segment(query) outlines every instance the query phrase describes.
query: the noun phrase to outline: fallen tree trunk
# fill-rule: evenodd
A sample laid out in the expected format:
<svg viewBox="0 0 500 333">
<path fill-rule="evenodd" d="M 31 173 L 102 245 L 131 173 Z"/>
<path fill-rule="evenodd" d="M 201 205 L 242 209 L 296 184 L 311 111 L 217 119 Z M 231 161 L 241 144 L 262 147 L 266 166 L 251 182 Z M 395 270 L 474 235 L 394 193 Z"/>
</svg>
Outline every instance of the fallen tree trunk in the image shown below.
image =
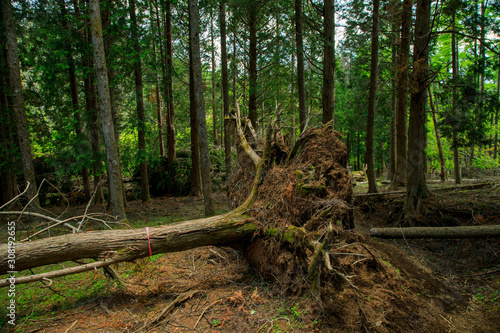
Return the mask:
<svg viewBox="0 0 500 333">
<path fill-rule="evenodd" d="M 495 237 L 500 237 L 500 225 L 485 225 L 481 226 L 471 226 L 449 227 L 417 227 L 395 228 L 371 228 L 370 233 L 371 237 L 388 238 L 403 238 L 407 239 L 424 238 L 435 238 L 439 239 L 454 238 L 472 238 Z"/>
<path fill-rule="evenodd" d="M 149 238 L 146 228 L 138 229 L 103 231 L 96 231 L 58 236 L 25 243 L 15 243 L 15 267 L 9 267 L 7 243 L 0 246 L 0 274 L 4 274 L 8 271 L 19 271 L 40 266 L 61 262 L 86 258 L 96 258 L 111 259 L 128 254 L 129 260 L 149 256 L 149 242 L 153 254 L 181 251 L 200 246 L 211 245 L 225 245 L 244 241 L 250 239 L 256 229 L 253 219 L 233 214 L 228 214 L 197 220 L 185 221 L 181 223 L 159 227 L 149 228 Z"/>
</svg>

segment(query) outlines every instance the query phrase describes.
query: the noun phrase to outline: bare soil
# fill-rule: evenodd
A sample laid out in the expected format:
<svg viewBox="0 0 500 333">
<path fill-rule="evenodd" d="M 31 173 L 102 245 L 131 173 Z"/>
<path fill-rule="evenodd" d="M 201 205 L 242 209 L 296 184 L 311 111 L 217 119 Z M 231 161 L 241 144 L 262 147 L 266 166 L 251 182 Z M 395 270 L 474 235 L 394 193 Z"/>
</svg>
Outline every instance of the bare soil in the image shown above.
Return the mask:
<svg viewBox="0 0 500 333">
<path fill-rule="evenodd" d="M 318 302 L 308 293 L 294 294 L 290 286 L 257 274 L 240 251 L 230 248 L 206 247 L 139 260 L 113 267 L 128 283 L 115 283 L 98 271 L 72 285 L 72 289 L 90 289 L 96 281 L 106 279 L 106 294 L 79 298 L 72 307 L 64 309 L 58 304 L 40 304 L 49 316 L 29 316 L 38 304 L 25 305 L 14 331 L 22 332 L 290 332 L 500 332 L 500 239 L 462 240 L 383 240 L 369 238 L 368 231 L 371 226 L 394 226 L 405 201 L 402 194 L 354 198 L 355 230 L 351 232 L 350 241 L 332 247 L 332 264 L 347 277 L 349 281 L 334 281 L 329 289 L 322 291 L 322 301 Z M 423 203 L 421 221 L 427 225 L 463 225 L 500 223 L 500 187 L 494 185 L 479 189 L 438 192 Z M 149 203 L 131 202 L 127 209 L 132 225 L 138 220 L 153 223 L 163 216 L 176 216 L 180 219 L 202 216 L 203 204 L 200 198 L 156 198 Z M 67 291 L 67 280 L 55 279 L 51 287 L 54 293 Z M 271 249 L 262 244 L 254 249 L 260 253 L 251 257 L 270 258 Z M 226 196 L 217 195 L 217 206 L 220 211 L 228 210 Z M 155 324 L 152 320 L 173 301 L 175 305 Z M 195 291 L 191 298 L 175 303 L 178 296 Z M 26 286 L 31 291 L 42 290 L 41 283 Z M 76 215 L 86 207 L 81 206 L 68 213 Z M 285 256 L 279 260 L 291 260 Z"/>
</svg>

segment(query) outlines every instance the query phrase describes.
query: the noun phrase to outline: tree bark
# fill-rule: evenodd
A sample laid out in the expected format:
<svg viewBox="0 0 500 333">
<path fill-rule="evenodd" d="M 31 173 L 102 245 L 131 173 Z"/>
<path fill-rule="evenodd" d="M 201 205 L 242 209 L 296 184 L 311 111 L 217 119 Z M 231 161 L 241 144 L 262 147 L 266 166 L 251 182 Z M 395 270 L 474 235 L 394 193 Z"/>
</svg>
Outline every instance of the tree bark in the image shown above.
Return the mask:
<svg viewBox="0 0 500 333">
<path fill-rule="evenodd" d="M 412 0 L 403 0 L 403 5 L 401 17 L 401 40 L 398 55 L 399 60 L 396 77 L 397 95 L 396 122 L 396 172 L 394 177 L 391 181 L 391 187 L 396 188 L 404 186 L 406 182 L 407 166 L 407 121 L 408 99 L 408 73 L 409 59 L 410 37 L 412 10 Z"/>
<path fill-rule="evenodd" d="M 90 15 L 93 50 L 98 84 L 103 136 L 104 138 L 109 174 L 109 188 L 113 213 L 118 219 L 126 219 L 126 216 L 124 203 L 120 161 L 113 123 L 109 93 L 109 87 L 104 50 L 99 0 L 90 0 Z"/>
<path fill-rule="evenodd" d="M 496 160 L 498 156 L 498 125 L 499 109 L 497 108 L 495 112 L 494 128 L 496 129 L 494 140 L 494 149 L 493 158 L 496 162 Z M 500 55 L 499 53 L 498 60 L 498 67 L 497 86 L 497 98 L 500 103 Z"/>
<path fill-rule="evenodd" d="M 324 0 L 324 48 L 323 71 L 323 85 L 322 102 L 323 106 L 322 123 L 325 124 L 331 121 L 334 121 L 335 107 L 335 67 L 336 63 L 335 50 L 335 0 Z"/>
<path fill-rule="evenodd" d="M 99 204 L 104 202 L 103 187 L 101 183 L 101 171 L 100 148 L 99 120 L 97 100 L 97 94 L 95 84 L 95 78 L 93 60 L 92 56 L 88 54 L 87 49 L 81 49 L 83 67 L 85 68 L 84 83 L 84 87 L 86 103 L 86 110 L 88 125 L 90 132 L 90 136 L 92 155 L 92 168 L 94 187 L 95 199 L 95 203 Z M 82 36 L 88 45 L 92 44 L 89 18 L 87 16 L 86 25 L 87 26 L 82 34 Z M 77 5 L 75 2 L 75 13 L 78 17 L 80 13 Z M 88 7 L 89 5 L 89 1 L 87 0 L 85 2 Z"/>
<path fill-rule="evenodd" d="M 248 72 L 249 76 L 249 102 L 248 117 L 251 122 L 253 127 L 257 130 L 258 129 L 257 116 L 258 118 L 257 109 L 257 41 L 257 22 L 258 16 L 257 7 L 258 5 L 254 3 L 249 3 L 249 15 L 248 19 L 249 29 L 249 68 Z"/>
<path fill-rule="evenodd" d="M 431 0 L 417 0 L 413 57 L 412 89 L 411 96 L 410 113 L 408 137 L 407 178 L 407 197 L 405 205 L 405 218 L 412 220 L 418 216 L 419 211 L 420 199 L 428 196 L 429 192 L 426 182 L 425 173 L 426 160 L 425 149 L 427 144 L 425 127 L 426 119 L 425 106 L 427 101 L 428 69 L 428 47 L 430 40 L 430 14 Z"/>
<path fill-rule="evenodd" d="M 190 103 L 190 117 L 191 139 L 191 155 L 192 165 L 191 180 L 192 186 L 190 195 L 195 196 L 200 196 L 202 193 L 202 186 L 200 158 L 199 139 L 198 123 L 197 118 L 197 113 L 195 101 L 194 76 L 193 71 L 193 61 L 191 45 L 189 45 L 189 75 L 190 79 L 189 81 Z"/>
<path fill-rule="evenodd" d="M 143 84 L 142 75 L 141 52 L 138 33 L 138 27 L 136 15 L 136 9 L 135 0 L 129 0 L 129 7 L 131 22 L 131 37 L 134 48 L 134 58 L 133 60 L 134 68 L 135 86 L 136 94 L 137 114 L 138 122 L 138 156 L 140 173 L 141 197 L 142 202 L 146 202 L 150 200 L 149 186 L 147 164 L 146 137 L 146 121 L 144 107 Z"/>
<path fill-rule="evenodd" d="M 371 237 L 388 238 L 402 238 L 406 239 L 421 238 L 449 239 L 462 238 L 473 238 L 496 237 L 500 237 L 500 225 L 485 225 L 481 226 L 471 226 L 449 227 L 418 227 L 396 228 L 371 228 L 370 233 Z"/>
<path fill-rule="evenodd" d="M 212 196 L 210 172 L 209 151 L 207 136 L 206 120 L 206 116 L 203 93 L 203 88 L 199 33 L 199 21 L 198 0 L 189 0 L 189 9 L 190 41 L 192 62 L 194 98 L 191 102 L 195 104 L 198 127 L 199 146 L 202 183 L 205 211 L 205 215 L 210 216 L 214 214 L 215 210 Z"/>
<path fill-rule="evenodd" d="M 211 24 L 210 33 L 211 39 L 212 73 L 212 78 L 211 76 L 212 82 L 212 109 L 213 129 L 213 133 L 214 145 L 217 146 L 219 145 L 217 126 L 216 95 L 216 70 L 215 65 L 216 67 L 215 56 L 215 47 L 214 24 L 214 15 L 211 11 Z"/>
<path fill-rule="evenodd" d="M 373 0 L 372 25 L 371 52 L 371 61 L 370 82 L 368 106 L 366 141 L 365 161 L 367 165 L 368 189 L 368 193 L 377 193 L 376 176 L 374 158 L 374 135 L 377 85 L 378 69 L 378 52 L 379 44 L 378 40 L 379 28 L 379 8 L 380 4 L 379 0 Z"/>
<path fill-rule="evenodd" d="M 219 5 L 219 18 L 221 45 L 221 60 L 222 82 L 222 91 L 224 122 L 224 147 L 225 157 L 226 177 L 226 181 L 228 184 L 232 174 L 231 143 L 231 140 L 229 112 L 229 81 L 228 66 L 227 49 L 226 18 L 226 6 L 225 1 L 221 1 Z"/>
<path fill-rule="evenodd" d="M 15 165 L 17 146 L 15 142 L 14 131 L 15 126 L 12 112 L 8 107 L 8 100 L 7 93 L 9 90 L 7 60 L 4 32 L 0 26 L 0 40 L 3 40 L 0 44 L 0 144 L 2 148 L 0 151 L 0 162 L 3 166 L 0 170 L 0 206 L 15 197 L 17 181 L 15 173 Z M 2 17 L 0 17 L 0 22 L 2 22 Z"/>
<path fill-rule="evenodd" d="M 446 179 L 446 173 L 445 162 L 442 149 L 441 142 L 439 134 L 437 121 L 436 116 L 436 110 L 437 104 L 435 108 L 433 101 L 430 86 L 428 86 L 429 101 L 431 109 L 433 122 L 438 150 L 439 157 L 440 163 L 440 178 L 443 183 Z"/>
<path fill-rule="evenodd" d="M 237 84 L 238 70 L 237 57 L 236 36 L 236 27 L 233 32 L 233 36 L 232 40 L 233 46 L 233 55 L 231 63 L 231 65 L 233 73 L 232 89 L 233 93 L 233 108 L 236 108 L 237 100 Z"/>
<path fill-rule="evenodd" d="M 165 9 L 164 7 L 165 17 L 164 32 L 166 43 L 165 54 L 166 58 L 165 85 L 165 103 L 167 108 L 166 119 L 167 147 L 167 157 L 170 164 L 176 158 L 175 139 L 175 130 L 174 121 L 175 113 L 173 99 L 173 64 L 172 35 L 171 4 L 172 0 L 166 0 L 164 3 Z"/>
<path fill-rule="evenodd" d="M 304 63 L 303 38 L 302 6 L 302 0 L 295 0 L 295 8 L 296 40 L 297 62 L 297 86 L 299 105 L 299 122 L 300 134 L 304 131 L 305 127 L 307 110 L 306 107 L 306 97 L 305 84 Z"/>
<path fill-rule="evenodd" d="M 27 193 L 30 199 L 33 199 L 34 208 L 30 207 L 29 209 L 37 210 L 36 207 L 40 205 L 39 199 L 36 195 L 37 191 L 37 185 L 36 181 L 29 133 L 26 115 L 21 77 L 21 72 L 15 26 L 12 9 L 12 5 L 10 0 L 0 0 L 5 34 L 5 38 L 8 67 L 12 98 L 12 104 L 11 108 L 14 114 L 21 157 L 24 178 L 26 182 L 29 182 L 29 187 Z"/>
<path fill-rule="evenodd" d="M 458 110 L 457 106 L 458 100 L 458 94 L 457 89 L 455 86 L 458 79 L 458 60 L 456 40 L 456 35 L 455 31 L 456 25 L 455 11 L 452 14 L 451 30 L 452 30 L 451 36 L 452 68 L 452 73 L 454 84 L 453 83 L 452 100 L 452 105 L 453 113 L 458 116 Z M 454 170 L 455 184 L 461 184 L 462 180 L 461 178 L 460 165 L 460 161 L 458 147 L 458 140 L 457 125 L 453 125 L 452 132 L 452 143 L 454 162 Z"/>
</svg>

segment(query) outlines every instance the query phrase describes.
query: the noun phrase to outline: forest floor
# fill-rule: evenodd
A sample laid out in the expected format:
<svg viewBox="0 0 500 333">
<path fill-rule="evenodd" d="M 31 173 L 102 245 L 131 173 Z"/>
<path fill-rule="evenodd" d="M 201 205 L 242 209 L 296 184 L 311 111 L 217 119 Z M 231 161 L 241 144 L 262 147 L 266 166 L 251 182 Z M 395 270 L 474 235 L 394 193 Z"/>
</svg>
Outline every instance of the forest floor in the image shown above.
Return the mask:
<svg viewBox="0 0 500 333">
<path fill-rule="evenodd" d="M 368 235 L 371 227 L 396 225 L 404 204 L 404 193 L 369 196 L 361 195 L 365 190 L 361 184 L 355 188 L 355 219 L 356 231 L 361 235 L 363 243 L 376 250 L 374 256 L 384 269 L 385 274 L 363 272 L 351 277 L 352 285 L 346 285 L 343 290 L 332 290 L 337 303 L 321 309 L 310 295 L 290 296 L 281 286 L 260 277 L 251 269 L 240 252 L 231 248 L 202 247 L 183 252 L 163 254 L 112 267 L 126 283 L 118 283 L 106 277 L 102 270 L 54 279 L 49 287 L 43 282 L 17 286 L 17 320 L 14 329 L 6 323 L 6 293 L 1 292 L 0 331 L 62 333 L 77 332 L 369 332 L 500 332 L 500 239 L 402 240 L 373 239 Z M 423 202 L 420 219 L 425 226 L 500 224 L 500 186 L 498 180 L 478 189 L 453 189 L 435 192 Z M 203 212 L 203 200 L 191 197 L 166 197 L 153 199 L 149 203 L 129 202 L 127 212 L 132 227 L 146 227 L 201 217 Z M 216 194 L 217 213 L 228 212 L 227 199 L 224 194 Z M 80 215 L 85 209 L 85 205 L 69 209 L 65 214 Z M 388 294 L 392 305 L 379 313 L 372 310 L 382 308 Z M 151 323 L 166 306 L 172 306 L 156 323 Z M 52 207 L 51 211 L 60 215 L 66 207 Z M 69 267 L 72 263 L 62 263 L 52 268 Z M 356 257 L 356 251 L 342 250 Z M 103 208 L 93 207 L 94 212 Z"/>
</svg>

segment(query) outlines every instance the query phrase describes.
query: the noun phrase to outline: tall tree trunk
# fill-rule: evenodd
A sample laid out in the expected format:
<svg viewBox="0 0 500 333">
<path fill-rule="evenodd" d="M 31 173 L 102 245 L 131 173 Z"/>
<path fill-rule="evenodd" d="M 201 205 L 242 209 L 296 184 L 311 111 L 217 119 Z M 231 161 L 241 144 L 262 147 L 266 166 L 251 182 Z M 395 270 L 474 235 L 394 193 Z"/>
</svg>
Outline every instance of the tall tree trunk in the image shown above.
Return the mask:
<svg viewBox="0 0 500 333">
<path fill-rule="evenodd" d="M 231 155 L 231 136 L 230 131 L 229 108 L 229 86 L 228 67 L 226 33 L 226 6 L 225 1 L 221 1 L 219 5 L 219 23 L 220 27 L 221 49 L 221 59 L 222 81 L 222 95 L 223 103 L 224 125 L 224 147 L 225 157 L 226 177 L 226 181 L 229 182 L 232 172 Z"/>
<path fill-rule="evenodd" d="M 154 7 L 151 1 L 151 12 L 155 14 L 156 27 L 152 22 L 153 32 L 156 37 L 153 46 L 154 58 L 155 66 L 158 66 L 157 46 L 159 49 L 160 65 L 163 79 L 166 77 L 166 61 L 163 49 L 163 35 L 161 34 L 162 28 L 160 21 L 160 14 L 158 0 L 154 0 Z M 157 73 L 155 70 L 156 76 L 156 101 L 158 125 L 159 143 L 160 155 L 166 158 L 165 143 L 166 138 L 165 133 L 166 122 L 163 114 L 166 109 L 165 103 L 165 99 L 162 100 L 159 88 L 164 86 L 165 82 L 162 82 Z M 151 16 L 151 20 L 153 20 L 153 16 Z M 161 19 L 162 23 L 163 19 Z"/>
<path fill-rule="evenodd" d="M 25 108 L 22 83 L 21 78 L 21 73 L 16 33 L 12 7 L 10 0 L 0 0 L 4 27 L 7 58 L 12 98 L 12 109 L 14 114 L 21 157 L 23 172 L 25 181 L 30 183 L 27 194 L 34 205 L 28 209 L 36 210 L 40 203 L 36 195 L 37 191 L 37 187 L 33 163 L 33 160 Z"/>
<path fill-rule="evenodd" d="M 198 126 L 200 160 L 205 211 L 205 216 L 212 216 L 215 212 L 212 195 L 211 186 L 209 152 L 206 123 L 206 117 L 203 94 L 203 88 L 199 34 L 199 19 L 198 0 L 189 0 L 189 10 L 190 42 L 191 50 L 193 78 L 194 100 L 190 101 L 196 105 L 196 111 Z"/>
<path fill-rule="evenodd" d="M 0 41 L 3 40 L 0 44 L 0 145 L 3 149 L 0 149 L 0 162 L 3 166 L 0 170 L 0 205 L 5 203 L 14 198 L 16 189 L 17 182 L 15 172 L 15 153 L 17 149 L 13 132 L 13 128 L 15 128 L 12 110 L 9 111 L 7 94 L 9 90 L 7 60 L 3 27 L 0 23 Z M 2 22 L 2 18 L 0 16 L 0 22 Z"/>
<path fill-rule="evenodd" d="M 171 4 L 172 0 L 166 0 L 165 14 L 166 18 L 164 28 L 166 43 L 166 76 L 165 80 L 166 88 L 165 86 L 167 111 L 166 118 L 167 144 L 167 154 L 169 163 L 176 159 L 175 138 L 175 131 L 174 120 L 175 114 L 173 96 L 173 60 L 172 37 L 172 21 Z"/>
<path fill-rule="evenodd" d="M 394 177 L 391 181 L 391 187 L 396 188 L 404 186 L 406 182 L 407 166 L 407 121 L 408 99 L 408 73 L 409 59 L 410 37 L 412 10 L 412 0 L 403 0 L 401 19 L 401 40 L 398 55 L 399 60 L 396 77 L 397 95 L 396 122 L 396 172 Z"/>
<path fill-rule="evenodd" d="M 249 77 L 249 104 L 248 117 L 256 130 L 257 130 L 258 126 L 257 119 L 258 116 L 257 111 L 257 20 L 258 14 L 256 8 L 258 4 L 250 3 L 248 22 L 249 24 L 249 69 L 248 73 Z"/>
<path fill-rule="evenodd" d="M 442 149 L 440 138 L 439 134 L 437 121 L 436 116 L 437 102 L 437 98 L 436 101 L 436 105 L 434 105 L 431 90 L 429 85 L 428 88 L 429 101 L 431 109 L 433 122 L 438 150 L 439 157 L 440 163 L 440 178 L 442 182 L 445 182 L 446 178 L 446 173 L 445 162 Z"/>
<path fill-rule="evenodd" d="M 407 178 L 407 197 L 405 205 L 405 216 L 410 222 L 417 218 L 419 211 L 420 199 L 428 196 L 429 192 L 426 182 L 425 175 L 426 155 L 425 157 L 426 139 L 426 132 L 425 127 L 426 117 L 425 108 L 427 95 L 428 75 L 428 46 L 431 38 L 430 15 L 431 0 L 417 0 L 414 40 L 412 84 L 408 138 L 408 152 L 407 165 L 408 169 Z"/>
<path fill-rule="evenodd" d="M 72 102 L 72 107 L 75 119 L 75 128 L 76 138 L 75 151 L 79 152 L 83 142 L 84 142 L 84 137 L 82 132 L 81 113 L 79 106 L 75 66 L 74 60 L 72 54 L 73 48 L 70 41 L 68 47 L 67 54 L 68 70 L 70 86 L 70 91 Z M 86 167 L 82 166 L 81 170 L 84 189 L 85 200 L 88 201 L 91 199 L 91 193 L 89 173 Z M 63 27 L 66 32 L 70 33 L 66 17 L 67 13 L 64 0 L 59 0 L 59 4 L 61 12 L 61 22 Z"/>
<path fill-rule="evenodd" d="M 499 109 L 497 108 L 495 112 L 495 120 L 494 127 L 495 131 L 494 144 L 494 149 L 493 158 L 496 162 L 496 160 L 498 156 L 498 123 Z M 497 98 L 500 103 L 500 55 L 499 53 L 498 60 L 498 67 L 497 86 Z"/>
<path fill-rule="evenodd" d="M 141 197 L 142 203 L 150 200 L 149 184 L 147 167 L 146 134 L 146 123 L 144 107 L 143 84 L 142 75 L 141 52 L 138 33 L 138 27 L 136 15 L 136 9 L 135 0 L 129 0 L 129 7 L 131 22 L 131 37 L 134 49 L 134 60 L 133 58 L 135 83 L 136 97 L 138 124 L 138 156 L 140 173 Z"/>
<path fill-rule="evenodd" d="M 390 130 L 390 143 L 389 162 L 388 179 L 391 180 L 394 178 L 396 171 L 396 132 L 395 117 L 394 115 L 391 119 Z M 396 98 L 395 94 L 393 97 L 394 101 L 394 106 L 393 110 L 395 110 L 395 96 Z"/>
<path fill-rule="evenodd" d="M 213 131 L 214 145 L 217 146 L 219 145 L 217 126 L 217 122 L 216 99 L 216 71 L 215 64 L 216 66 L 215 57 L 215 47 L 214 24 L 214 15 L 211 11 L 211 26 L 210 31 L 211 39 L 212 73 L 212 107 L 213 127 Z"/>
<path fill-rule="evenodd" d="M 196 196 L 200 196 L 202 192 L 202 182 L 200 157 L 199 140 L 199 136 L 197 116 L 197 111 L 195 101 L 194 75 L 193 68 L 192 46 L 190 43 L 189 48 L 189 73 L 190 111 L 191 144 L 192 171 L 191 176 L 192 187 L 190 195 Z"/>
<path fill-rule="evenodd" d="M 90 0 L 90 17 L 92 36 L 93 51 L 99 93 L 99 97 L 102 123 L 102 127 L 109 173 L 109 188 L 111 199 L 111 204 L 113 215 L 120 219 L 126 219 L 125 207 L 123 197 L 123 192 L 120 161 L 112 117 L 108 78 L 104 50 L 99 0 Z"/>
<path fill-rule="evenodd" d="M 305 79 L 304 68 L 303 33 L 302 10 L 302 0 L 295 0 L 295 8 L 296 40 L 297 62 L 297 86 L 299 105 L 299 123 L 300 132 L 301 134 L 304 130 L 306 119 L 306 102 Z"/>
<path fill-rule="evenodd" d="M 89 125 L 91 141 L 92 159 L 92 168 L 95 197 L 95 203 L 99 204 L 104 202 L 103 187 L 101 183 L 101 171 L 100 148 L 99 119 L 97 98 L 97 94 L 95 84 L 95 79 L 93 57 L 83 50 L 82 62 L 86 73 L 84 77 L 84 86 L 86 102 L 86 108 L 87 118 Z M 89 46 L 92 42 L 91 39 L 90 22 L 87 18 L 87 28 L 84 34 L 85 39 Z M 85 3 L 89 4 L 88 0 Z"/>
<path fill-rule="evenodd" d="M 390 143 L 389 158 L 388 179 L 392 182 L 395 176 L 396 172 L 396 125 L 397 93 L 397 87 L 395 79 L 391 82 L 391 110 L 392 114 L 390 128 Z M 398 39 L 398 24 L 397 15 L 393 15 L 392 20 L 391 28 L 394 32 L 389 36 L 391 36 L 392 40 L 391 61 L 393 65 L 393 77 L 395 78 L 397 71 L 397 64 L 398 46 L 399 48 Z M 396 4 L 400 2 L 397 0 L 393 2 Z"/>
<path fill-rule="evenodd" d="M 105 33 L 111 24 L 111 20 L 112 8 L 114 0 L 102 0 L 103 4 L 104 4 L 102 13 L 101 13 L 103 36 L 105 56 L 107 60 L 107 70 L 109 86 L 109 93 L 110 97 L 111 109 L 115 135 L 117 142 L 119 141 L 119 136 L 117 123 L 118 119 L 118 114 L 115 105 L 116 105 L 115 101 L 116 97 L 114 79 L 114 67 L 112 64 L 114 58 L 112 52 L 113 34 Z M 119 152 L 119 145 L 118 150 Z"/>
<path fill-rule="evenodd" d="M 232 87 L 233 93 L 233 108 L 236 109 L 237 99 L 237 80 L 238 74 L 237 61 L 237 57 L 236 36 L 236 29 L 234 29 L 232 43 L 233 41 L 233 55 L 232 59 L 231 64 L 233 75 Z"/>
<path fill-rule="evenodd" d="M 376 102 L 377 83 L 378 71 L 378 53 L 379 43 L 378 39 L 379 27 L 379 8 L 380 4 L 379 0 L 373 0 L 372 24 L 371 53 L 371 61 L 370 82 L 368 106 L 367 128 L 366 135 L 366 144 L 365 161 L 367 165 L 368 189 L 368 193 L 377 193 L 376 176 L 374 158 L 374 137 Z"/>
<path fill-rule="evenodd" d="M 325 124 L 331 121 L 334 121 L 335 107 L 335 67 L 336 63 L 335 50 L 335 0 L 324 0 L 324 48 L 323 71 L 323 83 L 322 102 L 323 106 L 322 123 Z"/>
<path fill-rule="evenodd" d="M 485 67 L 486 63 L 485 48 L 485 21 L 485 17 L 486 1 L 488 0 L 481 0 L 481 8 L 480 31 L 480 45 L 479 49 L 480 53 L 480 68 L 479 66 L 480 72 L 480 92 L 482 96 L 484 94 L 485 82 Z"/>
<path fill-rule="evenodd" d="M 458 76 L 458 60 L 456 40 L 456 32 L 455 34 L 456 23 L 455 12 L 452 13 L 451 35 L 452 69 L 453 82 L 452 95 L 452 106 L 453 112 L 456 116 L 458 112 L 457 105 L 458 99 L 458 95 L 457 88 L 454 86 L 457 84 Z M 461 180 L 460 163 L 458 147 L 458 139 L 457 126 L 453 124 L 452 133 L 452 142 L 454 161 L 454 175 L 456 184 L 461 184 Z"/>
</svg>

